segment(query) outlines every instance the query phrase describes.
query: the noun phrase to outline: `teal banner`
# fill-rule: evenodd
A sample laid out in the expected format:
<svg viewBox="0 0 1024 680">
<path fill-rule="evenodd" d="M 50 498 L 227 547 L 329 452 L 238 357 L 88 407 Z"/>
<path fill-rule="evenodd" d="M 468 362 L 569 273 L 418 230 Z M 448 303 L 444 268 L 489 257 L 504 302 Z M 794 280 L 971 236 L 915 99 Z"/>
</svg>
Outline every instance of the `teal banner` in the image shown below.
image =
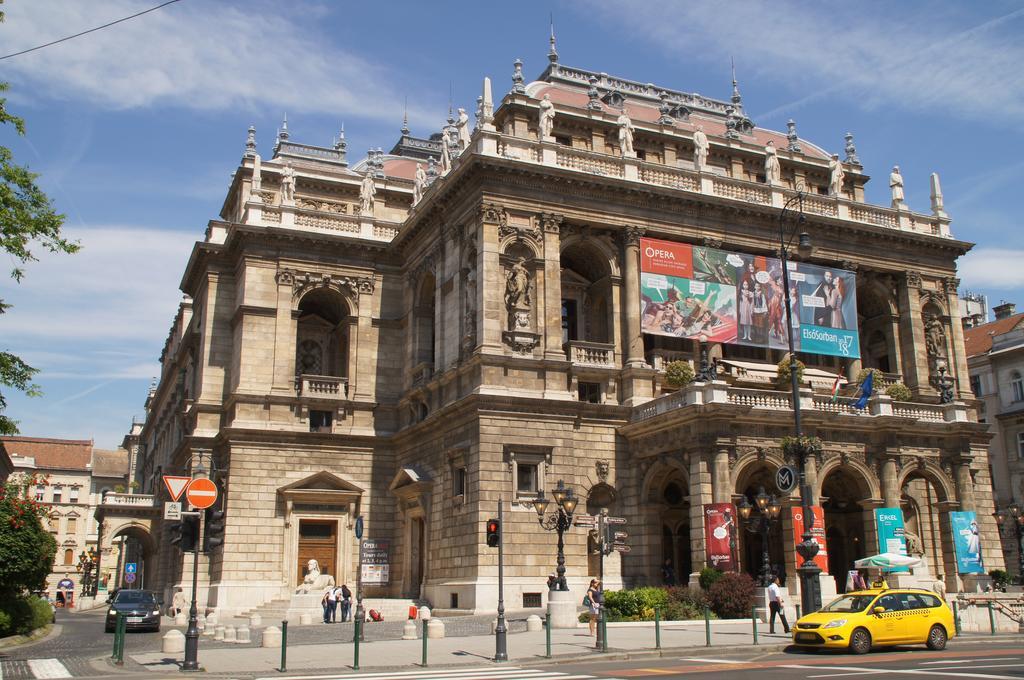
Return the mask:
<svg viewBox="0 0 1024 680">
<path fill-rule="evenodd" d="M 876 508 L 874 512 L 877 527 L 880 553 L 890 553 L 900 555 L 907 555 L 903 513 L 901 508 Z M 909 567 L 896 567 L 889 570 L 893 572 L 909 572 Z"/>
<path fill-rule="evenodd" d="M 958 573 L 963 574 L 985 574 L 981 553 L 981 538 L 976 513 L 972 511 L 961 511 L 959 512 L 950 512 L 950 516 Z"/>
</svg>

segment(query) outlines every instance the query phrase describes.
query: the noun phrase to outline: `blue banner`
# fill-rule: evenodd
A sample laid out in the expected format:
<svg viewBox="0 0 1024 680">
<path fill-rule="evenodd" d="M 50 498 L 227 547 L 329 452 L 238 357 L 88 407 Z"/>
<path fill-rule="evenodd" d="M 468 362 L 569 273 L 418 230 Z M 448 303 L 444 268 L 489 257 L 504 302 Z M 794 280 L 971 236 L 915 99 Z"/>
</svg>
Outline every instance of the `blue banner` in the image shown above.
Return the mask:
<svg viewBox="0 0 1024 680">
<path fill-rule="evenodd" d="M 975 511 L 949 512 L 951 522 L 958 574 L 985 574 L 981 554 L 981 535 Z"/>
<path fill-rule="evenodd" d="M 907 555 L 903 514 L 901 508 L 876 508 L 874 512 L 878 532 L 879 546 L 879 553 L 889 553 L 901 555 Z M 889 570 L 893 572 L 909 572 L 909 567 L 896 567 Z"/>
</svg>

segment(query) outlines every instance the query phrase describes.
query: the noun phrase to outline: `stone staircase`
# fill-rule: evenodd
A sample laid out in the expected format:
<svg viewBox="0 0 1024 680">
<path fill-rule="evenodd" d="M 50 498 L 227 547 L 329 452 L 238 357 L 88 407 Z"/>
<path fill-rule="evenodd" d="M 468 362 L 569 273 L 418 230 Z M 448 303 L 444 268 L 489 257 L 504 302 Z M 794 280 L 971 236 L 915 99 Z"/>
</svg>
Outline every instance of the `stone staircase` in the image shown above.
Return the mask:
<svg viewBox="0 0 1024 680">
<path fill-rule="evenodd" d="M 297 612 L 301 611 L 295 608 L 293 598 L 279 598 L 238 614 L 238 618 L 246 619 L 253 615 L 259 615 L 262 619 L 263 625 L 271 625 L 286 619 L 294 623 L 298 622 Z M 385 621 L 403 621 L 407 619 L 410 606 L 430 606 L 426 600 L 419 600 L 396 598 L 364 598 L 363 602 L 364 610 L 368 613 L 372 608 L 382 613 Z M 321 620 L 322 614 L 318 596 L 315 602 L 301 609 L 310 613 L 314 623 Z M 354 616 L 355 608 L 355 602 L 353 597 L 352 611 Z M 340 605 L 337 617 L 340 621 Z"/>
</svg>

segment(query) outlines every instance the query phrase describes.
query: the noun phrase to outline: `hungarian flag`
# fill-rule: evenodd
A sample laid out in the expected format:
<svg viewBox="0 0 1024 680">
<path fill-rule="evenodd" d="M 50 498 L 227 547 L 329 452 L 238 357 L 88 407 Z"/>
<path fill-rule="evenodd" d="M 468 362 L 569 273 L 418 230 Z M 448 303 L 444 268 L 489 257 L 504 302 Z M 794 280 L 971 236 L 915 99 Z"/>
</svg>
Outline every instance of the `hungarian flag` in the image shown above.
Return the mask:
<svg viewBox="0 0 1024 680">
<path fill-rule="evenodd" d="M 834 402 L 837 400 L 841 377 L 840 375 L 837 375 L 833 384 L 831 388 L 831 401 Z"/>
</svg>

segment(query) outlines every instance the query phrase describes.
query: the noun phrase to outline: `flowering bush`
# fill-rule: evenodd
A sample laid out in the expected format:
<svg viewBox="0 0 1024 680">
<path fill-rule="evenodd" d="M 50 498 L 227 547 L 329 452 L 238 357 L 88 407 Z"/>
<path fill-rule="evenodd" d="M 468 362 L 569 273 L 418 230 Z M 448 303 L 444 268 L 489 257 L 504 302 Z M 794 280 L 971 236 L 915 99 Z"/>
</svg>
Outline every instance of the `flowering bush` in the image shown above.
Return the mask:
<svg viewBox="0 0 1024 680">
<path fill-rule="evenodd" d="M 711 608 L 720 618 L 748 618 L 751 614 L 751 610 L 754 601 L 755 587 L 753 579 L 747 574 L 728 572 L 712 585 L 708 592 L 708 597 Z"/>
<path fill-rule="evenodd" d="M 46 481 L 44 477 L 28 476 L 15 480 L 9 480 L 0 490 L 0 599 L 20 596 L 26 591 L 40 590 L 44 588 L 46 579 L 51 570 L 56 550 L 56 541 L 43 525 L 42 521 L 47 507 L 28 496 L 28 489 Z"/>
</svg>

